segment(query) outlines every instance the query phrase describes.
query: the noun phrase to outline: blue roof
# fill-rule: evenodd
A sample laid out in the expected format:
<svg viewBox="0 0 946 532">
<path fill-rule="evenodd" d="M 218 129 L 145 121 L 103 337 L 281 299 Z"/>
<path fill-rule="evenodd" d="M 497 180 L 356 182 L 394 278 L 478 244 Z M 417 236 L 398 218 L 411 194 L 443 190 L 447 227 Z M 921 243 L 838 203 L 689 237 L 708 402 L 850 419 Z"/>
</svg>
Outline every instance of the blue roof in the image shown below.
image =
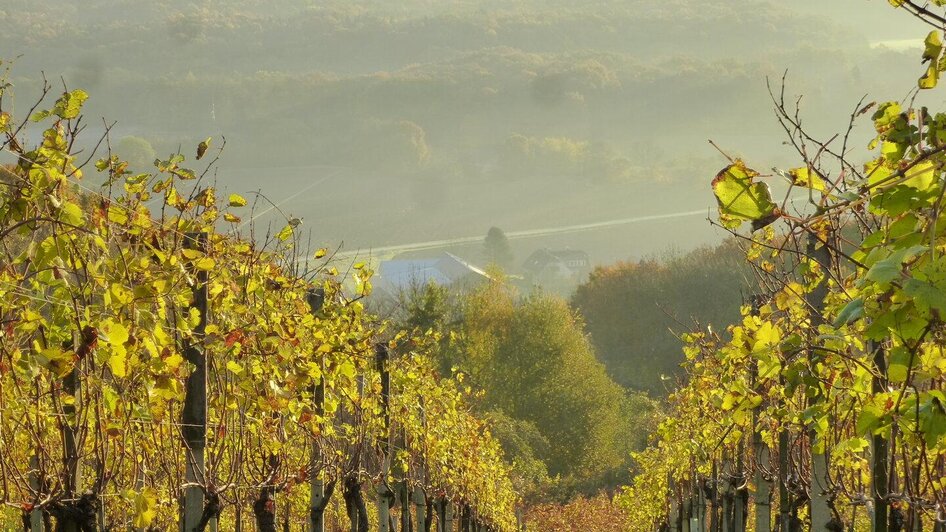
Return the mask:
<svg viewBox="0 0 946 532">
<path fill-rule="evenodd" d="M 378 275 L 383 283 L 405 287 L 413 283 L 420 283 L 425 284 L 431 280 L 441 284 L 449 284 L 450 280 L 436 268 L 437 260 L 397 260 L 383 261 L 379 266 Z"/>
<path fill-rule="evenodd" d="M 440 257 L 432 258 L 405 260 L 398 259 L 381 262 L 378 269 L 379 286 L 394 291 L 409 288 L 413 285 L 434 282 L 443 286 L 449 285 L 470 275 L 480 276 L 486 279 L 490 278 L 485 271 L 452 254 L 445 252 Z"/>
</svg>

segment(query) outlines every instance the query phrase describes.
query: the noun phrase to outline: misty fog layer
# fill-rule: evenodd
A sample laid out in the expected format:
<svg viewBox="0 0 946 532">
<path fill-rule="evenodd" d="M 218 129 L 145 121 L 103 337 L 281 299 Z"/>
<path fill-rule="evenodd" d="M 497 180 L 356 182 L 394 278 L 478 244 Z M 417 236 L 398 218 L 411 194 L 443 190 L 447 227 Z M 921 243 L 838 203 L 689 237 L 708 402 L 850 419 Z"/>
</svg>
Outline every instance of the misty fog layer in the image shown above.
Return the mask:
<svg viewBox="0 0 946 532">
<path fill-rule="evenodd" d="M 802 108 L 809 129 L 823 134 L 842 128 L 866 85 L 877 99 L 903 97 L 919 47 L 909 18 L 888 16 L 887 2 L 858 0 L 771 2 L 728 0 L 705 2 L 498 0 L 484 2 L 410 1 L 263 2 L 255 0 L 138 2 L 115 0 L 29 2 L 12 0 L 0 7 L 2 56 L 16 57 L 14 78 L 22 95 L 37 87 L 42 73 L 91 92 L 86 115 L 117 122 L 113 134 L 119 154 L 146 168 L 156 154 L 164 156 L 209 136 L 227 139 L 217 178 L 221 189 L 243 193 L 260 190 L 267 198 L 258 205 L 260 227 L 282 215 L 300 217 L 317 244 L 353 250 L 482 235 L 493 225 L 509 232 L 549 229 L 653 215 L 692 213 L 671 218 L 512 239 L 518 256 L 540 247 L 585 249 L 596 265 L 661 252 L 670 247 L 685 249 L 720 238 L 697 212 L 713 206 L 707 184 L 724 159 L 706 140 L 711 138 L 731 155 L 790 164 L 782 133 L 772 115 L 766 79 L 777 85 L 787 69 L 788 96 L 803 95 Z M 103 130 L 104 122 L 92 120 L 89 130 Z"/>
</svg>

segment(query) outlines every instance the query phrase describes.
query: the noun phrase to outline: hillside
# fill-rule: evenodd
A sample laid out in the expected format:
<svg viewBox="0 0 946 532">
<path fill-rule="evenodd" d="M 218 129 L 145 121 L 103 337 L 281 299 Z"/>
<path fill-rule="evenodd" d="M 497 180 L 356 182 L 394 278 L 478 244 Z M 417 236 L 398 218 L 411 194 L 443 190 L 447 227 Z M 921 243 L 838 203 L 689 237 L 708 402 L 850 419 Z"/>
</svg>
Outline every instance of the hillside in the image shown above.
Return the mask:
<svg viewBox="0 0 946 532">
<path fill-rule="evenodd" d="M 775 120 L 749 120 L 771 112 L 764 78 L 778 79 L 788 68 L 790 94 L 805 94 L 804 107 L 814 131 L 832 131 L 845 121 L 867 78 L 878 93 L 903 94 L 902 76 L 879 74 L 895 67 L 913 74 L 902 52 L 875 53 L 857 20 L 873 17 L 877 6 L 858 3 L 858 16 L 825 17 L 811 1 L 789 5 L 751 0 L 702 2 L 521 2 L 282 2 L 278 6 L 256 1 L 154 2 L 98 0 L 78 6 L 66 1 L 34 3 L 17 0 L 0 10 L 0 50 L 17 59 L 14 79 L 21 92 L 36 88 L 39 72 L 94 91 L 88 114 L 117 121 L 113 135 L 142 137 L 162 156 L 210 135 L 227 137 L 227 155 L 217 175 L 220 187 L 245 193 L 266 184 L 266 196 L 305 222 L 318 243 L 358 248 L 480 234 L 493 225 L 519 230 L 670 211 L 671 199 L 691 210 L 707 206 L 703 185 L 722 157 L 706 143 L 707 137 L 746 156 L 783 160 L 786 155 Z M 581 234 L 566 244 L 587 248 L 598 263 L 661 251 L 666 247 L 629 231 L 610 236 L 611 245 L 585 244 Z M 702 240 L 686 236 L 703 223 L 697 219 L 667 228 L 684 249 Z M 104 126 L 95 120 L 87 123 L 91 134 Z"/>
</svg>

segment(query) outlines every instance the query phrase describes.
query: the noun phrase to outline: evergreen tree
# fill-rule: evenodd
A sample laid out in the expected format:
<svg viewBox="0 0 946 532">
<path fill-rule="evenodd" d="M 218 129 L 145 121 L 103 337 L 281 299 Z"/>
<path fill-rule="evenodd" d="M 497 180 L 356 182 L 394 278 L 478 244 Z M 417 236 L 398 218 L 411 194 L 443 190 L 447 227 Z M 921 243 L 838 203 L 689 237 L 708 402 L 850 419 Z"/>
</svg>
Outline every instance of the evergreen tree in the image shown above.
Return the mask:
<svg viewBox="0 0 946 532">
<path fill-rule="evenodd" d="M 490 228 L 484 240 L 484 258 L 488 264 L 496 265 L 507 271 L 512 267 L 514 258 L 508 239 L 503 231 L 499 228 L 494 226 Z"/>
</svg>

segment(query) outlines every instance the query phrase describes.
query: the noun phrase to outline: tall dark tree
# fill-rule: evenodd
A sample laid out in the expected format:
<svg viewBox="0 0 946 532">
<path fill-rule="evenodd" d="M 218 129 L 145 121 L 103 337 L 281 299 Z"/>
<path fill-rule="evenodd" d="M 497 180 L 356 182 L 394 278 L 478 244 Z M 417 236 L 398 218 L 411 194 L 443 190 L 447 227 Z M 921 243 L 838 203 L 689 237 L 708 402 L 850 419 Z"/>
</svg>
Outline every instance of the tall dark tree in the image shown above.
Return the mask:
<svg viewBox="0 0 946 532">
<path fill-rule="evenodd" d="M 484 258 L 488 264 L 499 266 L 503 269 L 508 271 L 513 265 L 514 256 L 507 237 L 503 231 L 499 228 L 494 226 L 490 228 L 484 240 L 483 247 Z"/>
</svg>

